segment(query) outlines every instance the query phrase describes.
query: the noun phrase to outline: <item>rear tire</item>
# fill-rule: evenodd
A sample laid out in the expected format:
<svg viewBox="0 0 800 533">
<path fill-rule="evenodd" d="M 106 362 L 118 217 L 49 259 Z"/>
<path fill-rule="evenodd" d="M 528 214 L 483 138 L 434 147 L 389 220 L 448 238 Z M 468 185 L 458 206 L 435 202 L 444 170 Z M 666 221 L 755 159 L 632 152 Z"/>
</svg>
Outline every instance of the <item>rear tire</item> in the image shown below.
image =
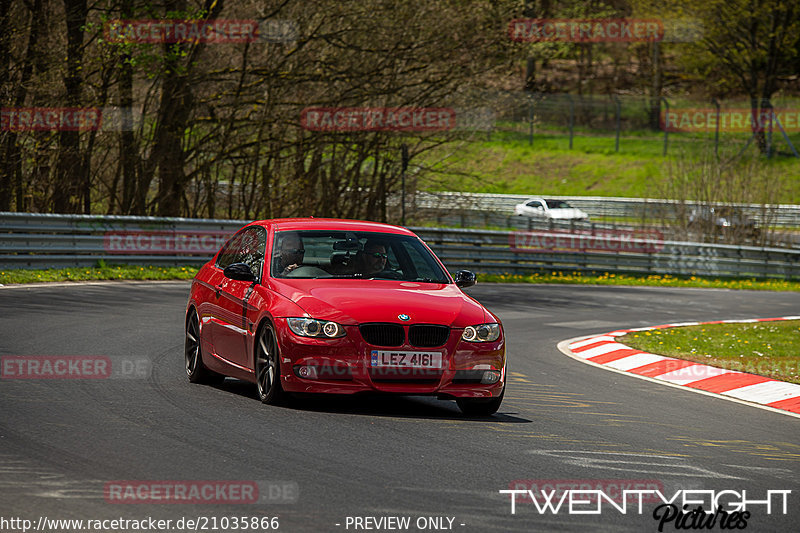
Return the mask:
<svg viewBox="0 0 800 533">
<path fill-rule="evenodd" d="M 278 344 L 273 326 L 266 322 L 260 329 L 256 340 L 255 351 L 255 370 L 258 395 L 262 403 L 273 405 L 282 404 L 286 397 L 280 382 L 280 361 Z"/>
<path fill-rule="evenodd" d="M 468 399 L 464 398 L 456 400 L 459 407 L 464 415 L 471 416 L 491 416 L 497 412 L 503 400 L 505 388 L 500 395 L 494 398 L 488 399 Z"/>
<path fill-rule="evenodd" d="M 192 309 L 186 321 L 185 356 L 185 366 L 187 377 L 191 383 L 197 383 L 213 385 L 220 385 L 224 380 L 225 376 L 219 374 L 208 369 L 204 364 L 202 358 L 202 349 L 200 335 L 199 320 L 196 311 Z"/>
</svg>

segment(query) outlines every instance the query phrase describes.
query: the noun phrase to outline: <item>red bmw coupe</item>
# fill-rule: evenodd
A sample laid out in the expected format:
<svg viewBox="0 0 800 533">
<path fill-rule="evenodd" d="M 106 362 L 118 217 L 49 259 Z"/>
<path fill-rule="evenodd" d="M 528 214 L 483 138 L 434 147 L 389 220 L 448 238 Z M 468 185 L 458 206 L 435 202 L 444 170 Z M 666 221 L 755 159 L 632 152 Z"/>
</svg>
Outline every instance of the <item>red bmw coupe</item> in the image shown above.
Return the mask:
<svg viewBox="0 0 800 533">
<path fill-rule="evenodd" d="M 411 395 L 435 395 L 442 399 L 455 399 L 465 415 L 491 415 L 497 411 L 503 399 L 506 376 L 505 340 L 500 320 L 460 289 L 475 284 L 475 274 L 459 270 L 453 279 L 440 261 L 420 238 L 405 228 L 370 222 L 324 219 L 277 219 L 252 222 L 236 233 L 198 273 L 193 281 L 186 312 L 185 360 L 187 376 L 192 383 L 219 383 L 227 376 L 256 383 L 261 401 L 270 404 L 280 403 L 288 393 L 341 393 L 378 392 Z"/>
</svg>

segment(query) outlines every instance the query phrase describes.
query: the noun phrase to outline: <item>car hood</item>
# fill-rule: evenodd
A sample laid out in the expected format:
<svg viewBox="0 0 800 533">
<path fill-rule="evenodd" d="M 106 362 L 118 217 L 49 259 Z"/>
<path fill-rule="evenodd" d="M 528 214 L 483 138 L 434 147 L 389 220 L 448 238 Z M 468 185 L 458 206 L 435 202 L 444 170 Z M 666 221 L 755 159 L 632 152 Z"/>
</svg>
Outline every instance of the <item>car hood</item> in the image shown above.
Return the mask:
<svg viewBox="0 0 800 533">
<path fill-rule="evenodd" d="M 368 322 L 380 322 L 403 323 L 397 316 L 403 314 L 410 316 L 408 323 L 444 324 L 455 328 L 485 322 L 484 307 L 466 295 L 454 284 L 442 284 L 381 280 L 283 279 L 273 281 L 273 289 L 293 301 L 313 318 L 336 321 L 347 326 Z"/>
<path fill-rule="evenodd" d="M 549 216 L 554 219 L 574 219 L 587 218 L 587 214 L 580 209 L 576 208 L 555 208 L 549 210 Z"/>
</svg>

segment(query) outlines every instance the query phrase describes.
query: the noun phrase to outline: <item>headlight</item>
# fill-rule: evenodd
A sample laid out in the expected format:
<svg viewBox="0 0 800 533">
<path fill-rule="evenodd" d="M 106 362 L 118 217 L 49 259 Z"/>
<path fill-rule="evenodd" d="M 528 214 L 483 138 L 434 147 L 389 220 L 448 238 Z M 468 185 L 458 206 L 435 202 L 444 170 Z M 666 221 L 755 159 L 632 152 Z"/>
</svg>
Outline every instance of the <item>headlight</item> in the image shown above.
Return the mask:
<svg viewBox="0 0 800 533">
<path fill-rule="evenodd" d="M 486 324 L 481 324 L 473 326 L 467 326 L 462 334 L 462 340 L 469 342 L 492 342 L 497 340 L 500 335 L 500 325 L 496 323 L 490 323 Z"/>
<path fill-rule="evenodd" d="M 308 318 L 287 318 L 287 322 L 292 332 L 299 336 L 312 337 L 333 338 L 345 336 L 345 331 L 343 327 L 336 322 L 325 321 Z"/>
</svg>

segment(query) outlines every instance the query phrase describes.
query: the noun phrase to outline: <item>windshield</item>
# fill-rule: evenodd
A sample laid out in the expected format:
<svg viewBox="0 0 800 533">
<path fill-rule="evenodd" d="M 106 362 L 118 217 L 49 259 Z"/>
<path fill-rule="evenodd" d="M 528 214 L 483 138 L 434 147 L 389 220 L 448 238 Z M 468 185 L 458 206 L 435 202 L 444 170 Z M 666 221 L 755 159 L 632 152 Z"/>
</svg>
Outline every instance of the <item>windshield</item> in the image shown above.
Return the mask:
<svg viewBox="0 0 800 533">
<path fill-rule="evenodd" d="M 549 208 L 554 209 L 567 208 L 571 208 L 571 207 L 567 202 L 562 200 L 558 200 L 548 199 L 546 202 Z"/>
<path fill-rule="evenodd" d="M 450 283 L 448 276 L 433 256 L 417 237 L 386 233 L 314 230 L 310 231 L 284 231 L 276 232 L 273 245 L 271 275 L 277 278 L 303 278 L 310 279 L 333 278 L 356 279 L 386 279 L 438 283 Z"/>
</svg>

